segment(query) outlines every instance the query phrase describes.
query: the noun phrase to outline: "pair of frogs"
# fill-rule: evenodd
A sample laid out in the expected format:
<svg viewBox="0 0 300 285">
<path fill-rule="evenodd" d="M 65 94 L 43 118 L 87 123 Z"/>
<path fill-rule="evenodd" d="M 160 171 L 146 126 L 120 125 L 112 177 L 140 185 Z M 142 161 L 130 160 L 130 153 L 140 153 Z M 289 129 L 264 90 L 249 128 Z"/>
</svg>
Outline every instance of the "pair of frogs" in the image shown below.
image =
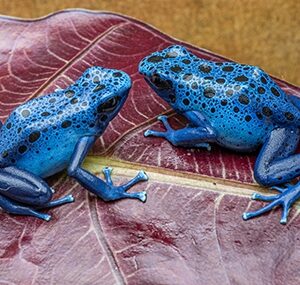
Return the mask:
<svg viewBox="0 0 300 285">
<path fill-rule="evenodd" d="M 257 211 L 243 214 L 243 218 L 248 219 L 264 213 L 279 205 L 283 207 L 281 223 L 286 223 L 290 206 L 300 197 L 300 184 L 293 185 L 285 183 L 300 175 L 300 155 L 295 153 L 300 137 L 300 99 L 286 95 L 267 74 L 257 67 L 229 62 L 215 63 L 198 58 L 181 46 L 172 46 L 145 57 L 139 64 L 139 70 L 151 87 L 177 112 L 186 117 L 189 123 L 185 128 L 173 131 L 164 115 L 157 118 L 164 124 L 166 132 L 147 130 L 144 136 L 153 136 L 165 138 L 175 146 L 209 148 L 209 143 L 216 143 L 224 147 L 239 151 L 252 151 L 262 146 L 255 165 L 254 174 L 258 183 L 265 186 L 272 186 L 281 193 L 274 196 L 263 196 L 255 193 L 251 198 L 271 202 Z M 34 216 L 48 221 L 51 217 L 38 210 L 56 206 L 75 201 L 71 194 L 60 199 L 51 200 L 53 191 L 43 179 L 64 169 L 85 188 L 106 201 L 110 201 L 125 198 L 131 198 L 146 202 L 146 192 L 127 193 L 128 189 L 137 183 L 149 179 L 143 171 L 125 185 L 115 186 L 111 179 L 111 168 L 103 168 L 105 182 L 81 167 L 83 160 L 97 139 L 104 131 L 109 123 L 117 114 L 127 98 L 131 85 L 130 77 L 124 72 L 100 67 L 91 67 L 72 85 L 65 89 L 31 100 L 20 106 L 12 112 L 0 130 L 0 206 L 9 213 Z"/>
</svg>

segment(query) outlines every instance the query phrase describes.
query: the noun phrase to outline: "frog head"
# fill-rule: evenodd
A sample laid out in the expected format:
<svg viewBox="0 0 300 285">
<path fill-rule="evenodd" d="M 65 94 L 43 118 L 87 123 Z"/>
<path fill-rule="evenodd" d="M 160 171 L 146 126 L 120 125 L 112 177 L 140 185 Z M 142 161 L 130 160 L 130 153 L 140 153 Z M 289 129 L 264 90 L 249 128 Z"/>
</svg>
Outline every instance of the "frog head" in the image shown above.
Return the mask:
<svg viewBox="0 0 300 285">
<path fill-rule="evenodd" d="M 184 75 L 190 72 L 194 61 L 199 59 L 192 54 L 188 52 L 186 48 L 178 45 L 174 45 L 167 48 L 161 51 L 155 52 L 146 57 L 140 62 L 139 67 L 139 71 L 144 77 L 146 81 L 157 94 L 166 101 L 174 108 L 176 109 L 176 102 L 178 93 L 178 89 L 185 83 L 183 79 Z"/>
<path fill-rule="evenodd" d="M 75 85 L 79 86 L 82 90 L 82 99 L 90 109 L 90 111 L 96 115 L 96 119 L 100 125 L 107 125 L 117 114 L 125 102 L 131 87 L 131 80 L 128 74 L 122 71 L 95 66 L 86 70 L 76 83 Z"/>
</svg>

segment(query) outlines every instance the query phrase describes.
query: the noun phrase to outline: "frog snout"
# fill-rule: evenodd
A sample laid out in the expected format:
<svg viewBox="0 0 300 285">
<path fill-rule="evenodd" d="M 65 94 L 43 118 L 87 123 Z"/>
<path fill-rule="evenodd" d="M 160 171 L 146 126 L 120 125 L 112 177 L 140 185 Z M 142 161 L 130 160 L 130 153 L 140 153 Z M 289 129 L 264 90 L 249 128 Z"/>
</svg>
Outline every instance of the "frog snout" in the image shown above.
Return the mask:
<svg viewBox="0 0 300 285">
<path fill-rule="evenodd" d="M 124 82 L 123 82 L 121 86 L 120 85 L 118 92 L 117 90 L 118 97 L 119 95 L 122 99 L 123 100 L 121 101 L 126 100 L 127 97 L 131 88 L 131 80 L 129 80 Z"/>
<path fill-rule="evenodd" d="M 130 76 L 126 73 L 124 73 L 124 77 L 123 88 L 126 90 L 124 91 L 129 91 L 130 87 L 131 89 L 132 84 Z"/>
<path fill-rule="evenodd" d="M 145 77 L 149 77 L 152 72 L 153 74 L 153 69 L 154 69 L 156 64 L 149 64 L 148 59 L 148 57 L 146 57 L 140 62 L 138 67 L 139 73 Z"/>
<path fill-rule="evenodd" d="M 139 64 L 138 69 L 139 73 L 145 76 L 146 75 L 145 72 L 145 66 L 144 68 L 145 63 L 145 59 L 143 59 Z"/>
</svg>

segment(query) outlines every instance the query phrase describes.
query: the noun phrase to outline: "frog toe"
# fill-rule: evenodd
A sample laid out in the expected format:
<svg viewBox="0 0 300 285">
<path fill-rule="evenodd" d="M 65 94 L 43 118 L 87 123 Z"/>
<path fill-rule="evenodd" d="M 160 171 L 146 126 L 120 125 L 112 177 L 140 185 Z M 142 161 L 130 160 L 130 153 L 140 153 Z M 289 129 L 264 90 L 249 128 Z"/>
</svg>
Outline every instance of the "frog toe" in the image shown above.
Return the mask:
<svg viewBox="0 0 300 285">
<path fill-rule="evenodd" d="M 136 193 L 139 194 L 138 197 L 138 198 L 141 202 L 145 203 L 147 199 L 147 193 L 144 191 Z"/>
<path fill-rule="evenodd" d="M 144 132 L 144 136 L 147 137 L 151 136 L 160 137 L 165 137 L 166 135 L 166 133 L 164 132 L 160 132 L 151 130 L 147 130 Z"/>
<path fill-rule="evenodd" d="M 160 115 L 156 118 L 160 121 L 164 121 L 167 120 L 168 117 L 165 115 Z"/>
<path fill-rule="evenodd" d="M 167 131 L 171 131 L 173 130 L 168 121 L 168 117 L 164 115 L 159 115 L 157 119 L 162 122 Z"/>
<path fill-rule="evenodd" d="M 71 203 L 75 201 L 75 199 L 73 195 L 71 194 L 64 197 L 65 198 L 65 202 L 67 203 Z"/>
<path fill-rule="evenodd" d="M 42 217 L 41 218 L 46 221 L 47 221 L 47 222 L 51 220 L 51 215 L 45 214 L 44 213 Z"/>
<path fill-rule="evenodd" d="M 111 179 L 111 174 L 113 169 L 110 167 L 104 167 L 102 170 L 103 173 L 107 184 L 111 186 L 113 185 L 112 178 Z"/>
<path fill-rule="evenodd" d="M 144 133 L 144 135 L 145 137 L 152 136 L 152 130 L 146 130 Z"/>
<path fill-rule="evenodd" d="M 139 170 L 138 176 L 141 182 L 142 181 L 147 181 L 149 179 L 147 173 L 146 175 L 145 171 L 141 170 L 140 172 Z"/>
<path fill-rule="evenodd" d="M 104 174 L 105 175 L 111 175 L 112 171 L 112 167 L 104 167 L 102 170 L 102 171 Z"/>
<path fill-rule="evenodd" d="M 282 219 L 281 217 L 280 224 L 284 225 L 287 224 L 287 217 L 283 217 Z"/>
<path fill-rule="evenodd" d="M 145 203 L 147 199 L 147 193 L 144 191 L 140 192 L 126 193 L 125 191 L 123 199 L 124 198 L 127 198 L 140 200 L 141 202 Z"/>
<path fill-rule="evenodd" d="M 277 197 L 277 195 L 269 196 L 262 195 L 258 193 L 253 193 L 251 197 L 252 200 L 256 200 L 267 201 L 265 202 L 270 201 L 274 201 Z"/>
<path fill-rule="evenodd" d="M 245 213 L 247 212 L 243 213 L 242 218 L 244 219 L 242 220 L 247 220 L 251 218 L 251 214 L 249 213 Z"/>
</svg>

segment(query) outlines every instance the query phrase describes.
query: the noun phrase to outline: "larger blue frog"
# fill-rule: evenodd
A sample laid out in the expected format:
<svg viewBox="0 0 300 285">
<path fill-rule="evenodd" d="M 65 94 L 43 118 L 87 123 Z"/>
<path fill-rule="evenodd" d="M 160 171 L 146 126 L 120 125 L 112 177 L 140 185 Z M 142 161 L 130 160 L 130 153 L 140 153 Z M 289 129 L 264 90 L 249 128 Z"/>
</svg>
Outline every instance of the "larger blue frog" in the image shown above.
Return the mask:
<svg viewBox="0 0 300 285">
<path fill-rule="evenodd" d="M 257 67 L 230 62 L 217 63 L 201 59 L 189 52 L 183 46 L 172 46 L 160 51 L 156 52 L 144 58 L 139 65 L 139 70 L 149 84 L 159 96 L 169 103 L 174 110 L 186 117 L 189 123 L 185 128 L 173 131 L 164 115 L 159 117 L 166 128 L 166 132 L 147 130 L 144 136 L 153 136 L 165 138 L 175 146 L 194 147 L 209 147 L 209 143 L 216 143 L 224 147 L 239 151 L 252 151 L 262 146 L 255 165 L 254 174 L 258 183 L 265 186 L 271 186 L 281 192 L 276 196 L 265 196 L 255 193 L 252 198 L 270 202 L 268 205 L 254 212 L 244 213 L 243 217 L 245 220 L 259 215 L 266 212 L 279 205 L 283 207 L 281 223 L 286 224 L 290 206 L 300 197 L 300 184 L 280 186 L 300 175 L 300 155 L 295 153 L 300 138 L 300 100 L 293 96 L 289 96 L 263 71 Z"/>
<path fill-rule="evenodd" d="M 146 192 L 130 193 L 125 192 L 132 186 L 140 181 L 147 180 L 147 175 L 142 171 L 133 179 L 123 186 L 114 186 L 111 179 L 111 168 L 103 168 L 106 183 L 81 167 L 82 162 L 97 139 L 104 131 L 109 123 L 116 115 L 124 103 L 131 87 L 131 81 L 129 76 L 121 71 L 99 67 L 91 67 L 85 71 L 81 77 L 72 85 L 65 89 L 29 101 L 15 109 L 10 115 L 0 130 L 0 206 L 9 213 L 34 216 L 48 221 L 51 217 L 47 214 L 41 213 L 36 210 L 65 204 L 73 201 L 73 196 L 69 195 L 51 202 L 53 191 L 43 179 L 67 168 L 68 175 L 74 178 L 85 188 L 106 201 L 128 198 L 138 199 L 145 202 L 146 198 Z"/>
</svg>

